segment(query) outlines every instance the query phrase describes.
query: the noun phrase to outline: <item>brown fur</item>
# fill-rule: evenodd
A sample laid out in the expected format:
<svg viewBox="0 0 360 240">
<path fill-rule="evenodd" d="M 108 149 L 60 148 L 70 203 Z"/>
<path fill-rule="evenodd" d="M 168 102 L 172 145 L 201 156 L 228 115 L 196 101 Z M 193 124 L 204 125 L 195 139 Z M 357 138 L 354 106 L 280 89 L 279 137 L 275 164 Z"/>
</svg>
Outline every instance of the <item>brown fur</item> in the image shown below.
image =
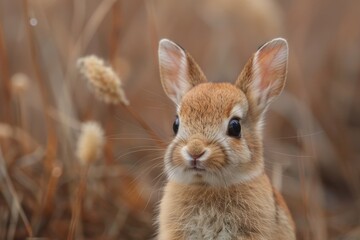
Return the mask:
<svg viewBox="0 0 360 240">
<path fill-rule="evenodd" d="M 279 202 L 273 198 L 271 185 L 266 175 L 264 174 L 246 184 L 242 184 L 231 186 L 227 188 L 219 188 L 205 187 L 201 185 L 185 185 L 169 182 L 165 189 L 165 194 L 160 206 L 162 210 L 160 216 L 160 232 L 159 239 L 221 239 L 219 235 L 206 236 L 208 228 L 215 228 L 217 233 L 221 232 L 226 226 L 231 233 L 229 239 L 295 239 L 293 226 L 287 223 L 292 220 L 288 213 L 286 205 L 278 205 L 278 213 L 276 213 L 275 206 Z M 191 231 L 186 231 L 187 228 L 196 228 L 190 224 L 196 224 L 196 227 L 203 227 L 203 231 L 196 235 L 192 235 Z"/>
<path fill-rule="evenodd" d="M 284 52 L 284 43 L 279 40 L 271 42 L 261 49 L 251 58 L 235 84 L 225 83 L 206 83 L 200 69 L 187 52 L 167 41 L 161 51 L 169 50 L 179 58 L 169 58 L 167 52 L 161 54 L 167 58 L 160 62 L 160 69 L 176 73 L 177 79 L 170 75 L 162 74 L 162 81 L 165 91 L 177 104 L 180 126 L 176 137 L 167 149 L 165 156 L 165 167 L 169 180 L 165 188 L 163 198 L 160 205 L 159 228 L 159 240 L 187 239 L 295 239 L 295 227 L 283 198 L 272 186 L 264 171 L 263 149 L 261 127 L 262 117 L 270 101 L 280 93 L 285 81 L 283 73 L 287 71 L 283 56 L 277 52 Z M 241 133 L 239 137 L 229 136 L 227 132 L 228 123 L 233 117 L 240 119 Z M 181 75 L 176 68 L 178 61 L 186 63 L 188 76 Z M 190 163 L 196 156 L 196 169 Z M 254 72 L 254 66 L 261 70 Z M 177 82 L 186 80 L 181 84 Z"/>
</svg>

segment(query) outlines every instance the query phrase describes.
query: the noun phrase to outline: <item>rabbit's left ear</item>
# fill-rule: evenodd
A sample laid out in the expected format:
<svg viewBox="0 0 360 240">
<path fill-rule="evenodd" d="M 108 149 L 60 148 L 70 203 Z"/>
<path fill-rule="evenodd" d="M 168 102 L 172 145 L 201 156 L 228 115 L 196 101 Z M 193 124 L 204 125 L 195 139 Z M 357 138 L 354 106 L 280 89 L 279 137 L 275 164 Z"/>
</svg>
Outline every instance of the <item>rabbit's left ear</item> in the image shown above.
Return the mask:
<svg viewBox="0 0 360 240">
<path fill-rule="evenodd" d="M 162 39 L 159 44 L 159 59 L 160 75 L 162 84 L 165 92 L 171 100 L 172 100 L 178 105 L 183 97 L 191 88 L 200 83 L 206 82 L 206 78 L 197 64 L 190 55 L 182 48 L 178 45 L 171 41 L 166 39 Z"/>
<path fill-rule="evenodd" d="M 244 69 L 235 83 L 235 85 L 245 93 L 254 111 L 259 115 L 264 112 L 266 108 L 282 91 L 285 85 L 287 69 L 288 55 L 288 45 L 286 40 L 281 38 L 277 38 L 263 45 L 253 56 L 247 63 Z"/>
</svg>

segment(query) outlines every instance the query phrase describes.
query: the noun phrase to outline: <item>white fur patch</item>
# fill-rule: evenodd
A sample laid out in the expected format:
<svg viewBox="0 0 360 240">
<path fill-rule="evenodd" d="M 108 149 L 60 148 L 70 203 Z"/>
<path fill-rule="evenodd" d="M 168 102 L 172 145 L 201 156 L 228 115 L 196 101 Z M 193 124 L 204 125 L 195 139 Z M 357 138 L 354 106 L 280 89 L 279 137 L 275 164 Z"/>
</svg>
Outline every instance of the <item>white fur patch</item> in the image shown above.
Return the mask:
<svg viewBox="0 0 360 240">
<path fill-rule="evenodd" d="M 193 160 L 193 157 L 189 154 L 188 149 L 188 148 L 189 147 L 185 146 L 181 148 L 180 152 L 181 154 L 184 159 L 185 160 L 189 162 Z M 209 157 L 211 154 L 211 150 L 209 148 L 205 148 L 204 150 L 204 154 L 200 157 L 196 159 L 197 161 L 202 162 L 206 161 Z"/>
<path fill-rule="evenodd" d="M 238 118 L 243 119 L 247 111 L 247 109 L 244 109 L 240 104 L 236 104 L 231 111 L 230 116 L 230 118 L 236 117 L 240 117 Z"/>
</svg>

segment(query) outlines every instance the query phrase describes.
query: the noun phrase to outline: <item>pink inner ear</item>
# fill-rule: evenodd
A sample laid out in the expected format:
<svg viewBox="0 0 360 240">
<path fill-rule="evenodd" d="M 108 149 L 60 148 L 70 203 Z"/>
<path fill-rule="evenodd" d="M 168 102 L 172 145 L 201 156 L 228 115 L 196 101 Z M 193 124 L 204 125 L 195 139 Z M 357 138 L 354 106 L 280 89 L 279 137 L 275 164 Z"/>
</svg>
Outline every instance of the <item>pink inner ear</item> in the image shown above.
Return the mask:
<svg viewBox="0 0 360 240">
<path fill-rule="evenodd" d="M 280 55 L 281 47 L 277 48 L 262 49 L 259 53 L 258 65 L 260 77 L 260 82 L 259 86 L 261 92 L 262 91 L 270 87 L 273 83 L 280 76 L 283 66 L 281 66 L 281 53 Z"/>
<path fill-rule="evenodd" d="M 179 103 L 182 97 L 189 89 L 191 87 L 189 83 L 187 67 L 187 56 L 183 49 L 182 49 L 174 43 L 168 40 L 161 40 L 159 48 L 159 60 L 161 75 L 161 80 L 163 84 L 164 89 L 167 94 L 175 103 Z"/>
<path fill-rule="evenodd" d="M 173 81 L 174 82 L 176 82 L 177 78 L 179 78 L 180 73 L 181 69 L 182 58 L 181 53 L 177 50 L 172 47 L 165 50 L 167 50 L 165 62 L 164 67 L 166 71 L 169 76 L 169 79 Z"/>
<path fill-rule="evenodd" d="M 189 54 L 184 51 L 181 47 L 170 41 L 166 39 L 160 40 L 159 49 L 159 60 L 161 79 L 164 89 L 166 93 L 174 102 L 178 104 L 185 93 L 191 89 L 194 86 L 202 82 L 205 82 L 206 80 L 202 72 L 198 66 Z"/>
</svg>

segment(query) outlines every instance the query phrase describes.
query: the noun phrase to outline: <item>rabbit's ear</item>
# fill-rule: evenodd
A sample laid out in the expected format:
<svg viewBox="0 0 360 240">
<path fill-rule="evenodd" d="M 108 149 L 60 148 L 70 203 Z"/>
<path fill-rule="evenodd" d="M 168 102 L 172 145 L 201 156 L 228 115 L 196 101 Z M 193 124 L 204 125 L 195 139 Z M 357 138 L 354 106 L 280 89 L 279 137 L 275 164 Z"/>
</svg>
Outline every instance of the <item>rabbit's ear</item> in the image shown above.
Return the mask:
<svg viewBox="0 0 360 240">
<path fill-rule="evenodd" d="M 159 61 L 161 82 L 165 92 L 171 100 L 172 99 L 178 105 L 186 92 L 199 83 L 206 82 L 206 78 L 199 67 L 190 55 L 182 48 L 178 45 L 171 41 L 166 39 L 162 39 L 159 44 Z"/>
<path fill-rule="evenodd" d="M 288 45 L 286 40 L 281 38 L 276 38 L 269 42 L 268 42 L 261 47 L 246 64 L 244 69 L 241 73 L 235 84 L 238 87 L 247 95 L 251 105 L 258 114 L 259 115 L 263 112 L 271 101 L 283 91 L 286 79 L 288 56 Z"/>
</svg>

